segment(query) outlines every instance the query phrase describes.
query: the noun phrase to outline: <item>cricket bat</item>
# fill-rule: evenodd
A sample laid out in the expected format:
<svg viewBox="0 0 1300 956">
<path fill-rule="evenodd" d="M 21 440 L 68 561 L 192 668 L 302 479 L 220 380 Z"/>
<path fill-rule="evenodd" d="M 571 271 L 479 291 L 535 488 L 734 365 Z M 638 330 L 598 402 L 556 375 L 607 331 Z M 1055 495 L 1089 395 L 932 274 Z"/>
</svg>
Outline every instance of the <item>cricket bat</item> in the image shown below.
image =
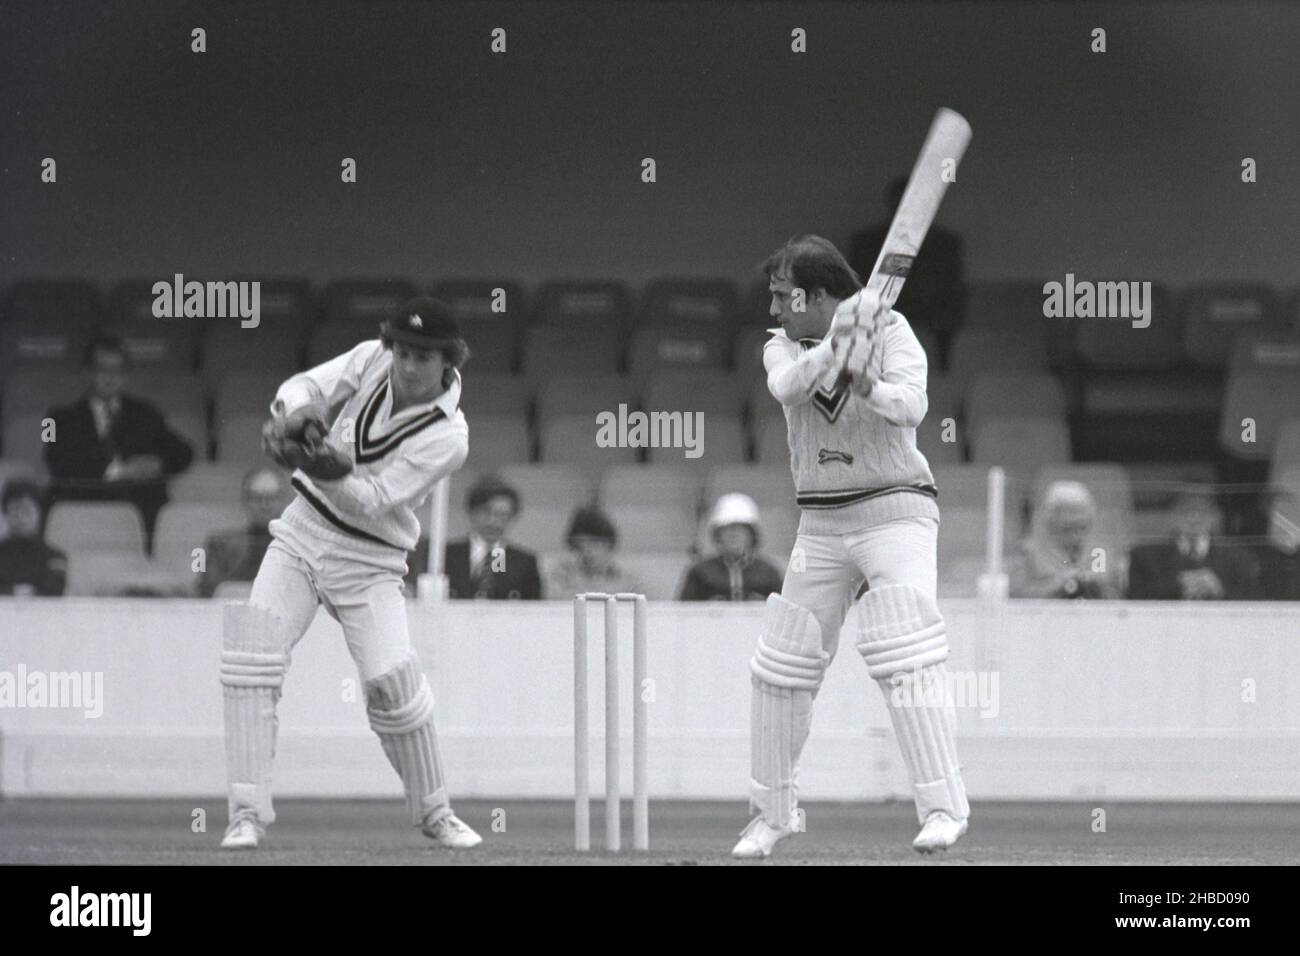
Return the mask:
<svg viewBox="0 0 1300 956">
<path fill-rule="evenodd" d="M 858 317 L 857 322 L 872 322 L 873 359 L 881 324 L 898 299 L 913 263 L 972 136 L 971 127 L 965 118 L 953 110 L 941 107 L 933 120 L 877 259 L 863 290 L 879 295 L 880 309 L 875 315 Z M 833 377 L 841 383 L 845 376 L 842 367 Z"/>
</svg>

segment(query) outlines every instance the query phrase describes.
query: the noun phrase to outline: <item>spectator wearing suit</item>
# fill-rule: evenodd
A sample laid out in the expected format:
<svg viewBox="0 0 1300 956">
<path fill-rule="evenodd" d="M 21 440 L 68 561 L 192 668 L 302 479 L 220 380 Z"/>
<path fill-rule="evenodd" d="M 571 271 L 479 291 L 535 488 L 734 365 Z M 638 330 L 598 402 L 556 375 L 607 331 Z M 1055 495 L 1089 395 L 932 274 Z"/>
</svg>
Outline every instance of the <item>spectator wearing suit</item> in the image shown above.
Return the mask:
<svg viewBox="0 0 1300 956">
<path fill-rule="evenodd" d="M 783 577 L 778 570 L 757 553 L 760 539 L 760 516 L 756 503 L 748 495 L 733 493 L 720 496 L 708 518 L 707 531 L 717 550 L 717 555 L 700 561 L 690 568 L 683 583 L 679 597 L 683 601 L 728 600 L 732 601 L 765 600 L 770 594 L 781 591 Z"/>
<path fill-rule="evenodd" d="M 1134 547 L 1130 556 L 1128 598 L 1142 600 L 1242 600 L 1263 598 L 1258 561 L 1247 549 L 1218 540 L 1224 519 L 1211 491 L 1205 489 L 1187 489 L 1176 496 L 1171 508 L 1172 535 L 1167 541 Z"/>
<path fill-rule="evenodd" d="M 159 509 L 168 501 L 166 479 L 188 468 L 194 456 L 189 443 L 166 426 L 163 416 L 154 405 L 125 391 L 129 360 L 119 340 L 101 336 L 89 344 L 84 358 L 90 382 L 88 392 L 72 404 L 52 409 L 46 415 L 55 422 L 54 440 L 45 444 L 45 460 L 52 479 L 55 500 L 103 500 L 132 502 L 140 511 L 145 525 L 147 550 L 151 551 L 153 531 Z"/>
<path fill-rule="evenodd" d="M 1032 533 L 1020 543 L 1009 562 L 1010 597 L 1023 598 L 1109 599 L 1120 598 L 1122 590 L 1114 566 L 1114 556 L 1102 554 L 1107 570 L 1094 570 L 1094 546 L 1090 540 L 1096 520 L 1096 504 L 1087 487 L 1077 481 L 1056 481 L 1049 486 L 1034 516 Z"/>
<path fill-rule="evenodd" d="M 466 508 L 471 529 L 468 538 L 447 543 L 444 554 L 444 571 L 448 579 L 448 594 L 451 599 L 505 600 L 540 600 L 541 584 L 536 555 L 506 542 L 508 529 L 519 514 L 520 500 L 516 489 L 494 476 L 484 476 L 472 485 L 466 494 Z M 409 559 L 410 570 L 407 577 L 408 592 L 414 593 L 416 580 L 427 568 L 428 540 L 424 538 Z"/>
<path fill-rule="evenodd" d="M 292 497 L 287 478 L 283 472 L 269 465 L 254 468 L 244 476 L 242 488 L 242 502 L 246 515 L 244 527 L 214 533 L 205 540 L 206 569 L 197 582 L 199 594 L 204 597 L 212 597 L 219 585 L 227 581 L 252 583 L 272 539 L 268 524 L 280 515 Z"/>
<path fill-rule="evenodd" d="M 549 599 L 566 600 L 581 592 L 643 592 L 639 580 L 619 565 L 614 559 L 618 536 L 617 531 L 608 517 L 595 507 L 580 507 L 572 515 L 566 537 L 569 553 L 555 563 L 548 576 L 546 592 Z"/>
<path fill-rule="evenodd" d="M 43 538 L 44 489 L 33 479 L 18 477 L 6 482 L 0 494 L 0 509 L 3 513 L 7 533 L 0 541 L 0 595 L 24 595 L 61 596 L 66 588 L 67 559 L 64 553 L 48 545 Z"/>
</svg>

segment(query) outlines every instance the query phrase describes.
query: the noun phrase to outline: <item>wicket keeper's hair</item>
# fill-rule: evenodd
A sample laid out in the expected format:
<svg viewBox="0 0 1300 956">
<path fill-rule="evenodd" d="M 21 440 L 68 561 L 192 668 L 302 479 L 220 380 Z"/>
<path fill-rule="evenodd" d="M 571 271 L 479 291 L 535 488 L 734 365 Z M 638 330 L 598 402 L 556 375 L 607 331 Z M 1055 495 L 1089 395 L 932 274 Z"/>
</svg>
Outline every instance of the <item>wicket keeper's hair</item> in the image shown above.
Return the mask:
<svg viewBox="0 0 1300 956">
<path fill-rule="evenodd" d="M 99 334 L 92 338 L 85 348 L 83 355 L 83 366 L 90 369 L 94 364 L 97 352 L 112 352 L 121 356 L 125 367 L 129 368 L 131 364 L 131 357 L 120 337 L 106 334 Z"/>
<path fill-rule="evenodd" d="M 510 500 L 513 514 L 518 515 L 520 508 L 520 499 L 516 489 L 495 475 L 486 475 L 475 482 L 468 490 L 466 497 L 466 505 L 467 511 L 474 511 L 496 497 L 505 497 Z"/>
<path fill-rule="evenodd" d="M 807 234 L 793 237 L 768 257 L 762 268 L 763 273 L 770 278 L 775 274 L 786 275 L 795 288 L 802 288 L 809 296 L 819 288 L 836 299 L 845 299 L 858 292 L 862 286 L 858 275 L 832 243 L 819 236 Z"/>
</svg>

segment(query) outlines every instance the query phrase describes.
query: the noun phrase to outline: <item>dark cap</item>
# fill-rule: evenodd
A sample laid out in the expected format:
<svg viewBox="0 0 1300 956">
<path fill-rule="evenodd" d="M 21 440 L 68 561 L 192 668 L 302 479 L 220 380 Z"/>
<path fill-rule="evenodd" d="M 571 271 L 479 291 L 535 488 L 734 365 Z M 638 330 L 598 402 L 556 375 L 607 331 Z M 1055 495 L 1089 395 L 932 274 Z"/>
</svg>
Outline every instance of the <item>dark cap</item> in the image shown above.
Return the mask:
<svg viewBox="0 0 1300 956">
<path fill-rule="evenodd" d="M 573 539 L 578 536 L 585 536 L 606 540 L 612 545 L 617 544 L 617 532 L 610 520 L 599 509 L 592 507 L 583 507 L 576 510 L 572 516 L 566 537 L 570 547 L 573 547 Z"/>
<path fill-rule="evenodd" d="M 459 326 L 450 309 L 445 303 L 432 298 L 421 297 L 409 301 L 397 316 L 381 323 L 380 335 L 386 342 L 397 341 L 422 349 L 438 349 L 461 339 Z"/>
</svg>

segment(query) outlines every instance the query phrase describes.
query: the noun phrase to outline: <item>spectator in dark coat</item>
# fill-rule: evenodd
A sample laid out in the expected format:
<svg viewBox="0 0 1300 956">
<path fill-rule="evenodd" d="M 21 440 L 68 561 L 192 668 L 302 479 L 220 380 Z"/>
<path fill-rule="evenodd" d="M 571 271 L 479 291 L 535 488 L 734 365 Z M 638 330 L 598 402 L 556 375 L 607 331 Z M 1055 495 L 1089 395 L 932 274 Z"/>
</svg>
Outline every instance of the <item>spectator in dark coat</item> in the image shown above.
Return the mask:
<svg viewBox="0 0 1300 956">
<path fill-rule="evenodd" d="M 494 476 L 484 476 L 467 491 L 466 505 L 471 531 L 469 538 L 448 542 L 445 549 L 444 571 L 448 579 L 448 596 L 453 599 L 506 600 L 540 600 L 542 587 L 536 556 L 532 552 L 507 543 L 507 532 L 521 510 L 517 490 Z M 428 540 L 423 537 L 408 561 L 410 569 L 406 580 L 409 593 L 415 593 L 415 582 L 427 570 Z"/>
<path fill-rule="evenodd" d="M 0 542 L 0 594 L 59 596 L 63 594 L 66 586 L 67 559 L 64 553 L 48 545 L 42 536 L 44 489 L 33 479 L 18 477 L 6 482 L 0 496 L 0 509 L 3 513 L 7 532 Z"/>
<path fill-rule="evenodd" d="M 245 527 L 214 533 L 205 540 L 206 570 L 198 577 L 198 591 L 201 596 L 212 597 L 219 585 L 228 581 L 252 583 L 272 539 L 268 524 L 280 515 L 293 497 L 286 475 L 270 465 L 256 468 L 244 475 L 241 500 L 247 516 Z"/>
<path fill-rule="evenodd" d="M 1169 541 L 1135 547 L 1130 557 L 1128 598 L 1149 600 L 1238 600 L 1263 598 L 1258 563 L 1249 550 L 1217 539 L 1222 527 L 1222 514 L 1211 491 L 1204 489 L 1190 489 L 1177 494 L 1171 509 L 1173 533 Z"/>
<path fill-rule="evenodd" d="M 718 551 L 717 555 L 700 561 L 690 568 L 681 589 L 679 600 L 688 601 L 721 600 L 739 601 L 764 600 L 772 593 L 781 591 L 782 583 L 781 572 L 757 553 L 760 537 L 760 516 L 755 502 L 747 495 L 733 493 L 720 496 L 708 520 L 707 530 Z"/>
<path fill-rule="evenodd" d="M 86 365 L 90 379 L 89 391 L 76 402 L 47 412 L 55 427 L 53 439 L 45 444 L 45 458 L 52 480 L 55 500 L 107 500 L 132 502 L 140 511 L 145 525 L 147 550 L 152 550 L 153 532 L 158 512 L 167 501 L 167 479 L 189 467 L 194 453 L 186 440 L 168 428 L 161 413 L 153 404 L 124 392 L 129 358 L 118 339 L 101 337 L 92 341 L 86 352 Z"/>
</svg>

